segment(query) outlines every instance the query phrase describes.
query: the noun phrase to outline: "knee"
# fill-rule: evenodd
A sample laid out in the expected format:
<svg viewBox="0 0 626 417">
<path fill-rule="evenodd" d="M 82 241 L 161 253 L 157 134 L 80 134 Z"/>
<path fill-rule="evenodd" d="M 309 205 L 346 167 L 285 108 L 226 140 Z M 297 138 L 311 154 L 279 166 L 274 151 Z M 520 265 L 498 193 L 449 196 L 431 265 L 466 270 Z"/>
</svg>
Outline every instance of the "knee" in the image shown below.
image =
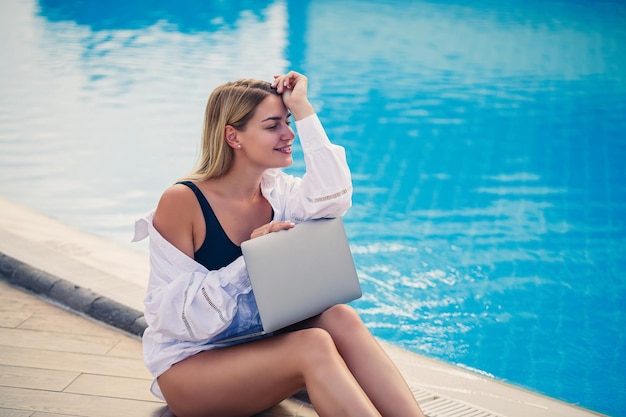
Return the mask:
<svg viewBox="0 0 626 417">
<path fill-rule="evenodd" d="M 334 349 L 334 343 L 330 334 L 325 330 L 321 328 L 307 328 L 309 329 L 304 329 L 297 332 L 299 337 L 299 342 L 302 346 L 302 350 L 309 350 L 323 352 Z"/>
<path fill-rule="evenodd" d="M 336 332 L 350 333 L 356 330 L 365 329 L 365 326 L 358 313 L 355 309 L 348 305 L 344 304 L 338 304 L 328 309 L 320 316 L 323 324 L 323 328 L 327 329 L 332 335 Z"/>
<path fill-rule="evenodd" d="M 332 337 L 327 331 L 321 328 L 309 328 L 294 332 L 291 336 L 297 338 L 297 352 L 299 352 L 302 360 L 306 363 L 311 364 L 314 366 L 338 353 Z"/>
</svg>

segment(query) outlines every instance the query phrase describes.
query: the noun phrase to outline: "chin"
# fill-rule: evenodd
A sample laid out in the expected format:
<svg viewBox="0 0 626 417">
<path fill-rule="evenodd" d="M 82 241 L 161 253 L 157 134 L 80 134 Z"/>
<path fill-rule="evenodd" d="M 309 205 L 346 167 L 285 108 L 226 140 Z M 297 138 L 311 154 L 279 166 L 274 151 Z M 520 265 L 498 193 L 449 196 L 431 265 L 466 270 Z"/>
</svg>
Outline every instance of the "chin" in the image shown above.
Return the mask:
<svg viewBox="0 0 626 417">
<path fill-rule="evenodd" d="M 290 167 L 293 163 L 293 158 L 290 157 L 289 159 L 282 164 L 281 164 L 280 168 L 286 168 Z"/>
</svg>

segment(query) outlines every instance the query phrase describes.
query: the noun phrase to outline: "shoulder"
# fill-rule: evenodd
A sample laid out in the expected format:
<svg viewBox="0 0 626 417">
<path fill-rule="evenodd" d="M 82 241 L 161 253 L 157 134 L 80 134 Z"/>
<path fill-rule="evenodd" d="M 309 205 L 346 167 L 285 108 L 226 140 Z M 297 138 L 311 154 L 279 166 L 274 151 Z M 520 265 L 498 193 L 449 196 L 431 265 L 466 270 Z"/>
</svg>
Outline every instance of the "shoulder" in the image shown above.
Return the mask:
<svg viewBox="0 0 626 417">
<path fill-rule="evenodd" d="M 197 199 L 193 191 L 188 186 L 181 184 L 175 184 L 165 190 L 161 196 L 156 209 L 155 216 L 157 218 L 174 214 L 178 217 L 183 217 L 187 214 L 192 212 L 197 205 Z"/>
<path fill-rule="evenodd" d="M 193 221 L 199 208 L 195 194 L 189 187 L 181 184 L 175 184 L 164 191 L 160 199 L 156 209 L 153 222 L 155 227 L 162 236 L 180 250 L 186 253 L 189 251 L 189 245 L 192 240 Z"/>
<path fill-rule="evenodd" d="M 195 195 L 192 189 L 184 184 L 176 183 L 165 190 L 162 195 L 159 202 L 159 206 L 164 205 L 168 206 L 173 205 L 180 204 L 184 204 L 195 201 L 196 199 Z"/>
</svg>

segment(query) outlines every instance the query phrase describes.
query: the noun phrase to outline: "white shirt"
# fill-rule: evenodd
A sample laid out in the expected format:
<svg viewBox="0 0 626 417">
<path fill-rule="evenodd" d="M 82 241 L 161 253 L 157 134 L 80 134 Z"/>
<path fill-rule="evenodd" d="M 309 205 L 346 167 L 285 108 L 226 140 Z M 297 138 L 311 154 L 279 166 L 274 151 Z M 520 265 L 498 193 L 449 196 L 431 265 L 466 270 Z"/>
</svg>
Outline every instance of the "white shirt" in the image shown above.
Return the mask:
<svg viewBox="0 0 626 417">
<path fill-rule="evenodd" d="M 176 248 L 160 235 L 153 225 L 154 210 L 136 221 L 134 242 L 150 236 L 150 274 L 144 313 L 148 327 L 143 335 L 144 363 L 156 378 L 176 363 L 199 352 L 229 345 L 223 344 L 217 345 L 210 343 L 218 336 L 222 339 L 249 329 L 259 330 L 261 325 L 243 257 L 238 258 L 230 264 L 218 270 L 209 270 Z M 295 122 L 305 158 L 306 172 L 302 178 L 291 176 L 278 169 L 267 170 L 262 177 L 261 192 L 274 209 L 274 220 L 291 220 L 297 223 L 308 219 L 342 216 L 351 205 L 352 189 L 351 178 L 343 147 L 331 144 L 316 114 Z M 152 388 L 155 397 L 163 398 L 155 378 Z"/>
</svg>

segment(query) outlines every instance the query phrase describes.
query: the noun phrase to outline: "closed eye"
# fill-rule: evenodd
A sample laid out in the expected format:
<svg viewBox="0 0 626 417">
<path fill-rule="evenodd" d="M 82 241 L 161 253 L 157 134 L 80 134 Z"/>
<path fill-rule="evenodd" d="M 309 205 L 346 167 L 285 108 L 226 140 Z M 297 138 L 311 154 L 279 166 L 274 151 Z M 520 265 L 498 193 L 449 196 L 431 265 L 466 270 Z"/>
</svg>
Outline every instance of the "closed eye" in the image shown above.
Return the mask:
<svg viewBox="0 0 626 417">
<path fill-rule="evenodd" d="M 292 122 L 291 119 L 291 113 L 288 113 L 284 120 L 284 121 L 287 126 L 290 126 Z M 263 120 L 262 119 L 262 123 L 268 121 L 279 121 L 282 119 L 279 117 L 269 117 Z M 273 124 L 266 127 L 266 128 L 270 130 L 278 128 L 278 124 Z"/>
</svg>

